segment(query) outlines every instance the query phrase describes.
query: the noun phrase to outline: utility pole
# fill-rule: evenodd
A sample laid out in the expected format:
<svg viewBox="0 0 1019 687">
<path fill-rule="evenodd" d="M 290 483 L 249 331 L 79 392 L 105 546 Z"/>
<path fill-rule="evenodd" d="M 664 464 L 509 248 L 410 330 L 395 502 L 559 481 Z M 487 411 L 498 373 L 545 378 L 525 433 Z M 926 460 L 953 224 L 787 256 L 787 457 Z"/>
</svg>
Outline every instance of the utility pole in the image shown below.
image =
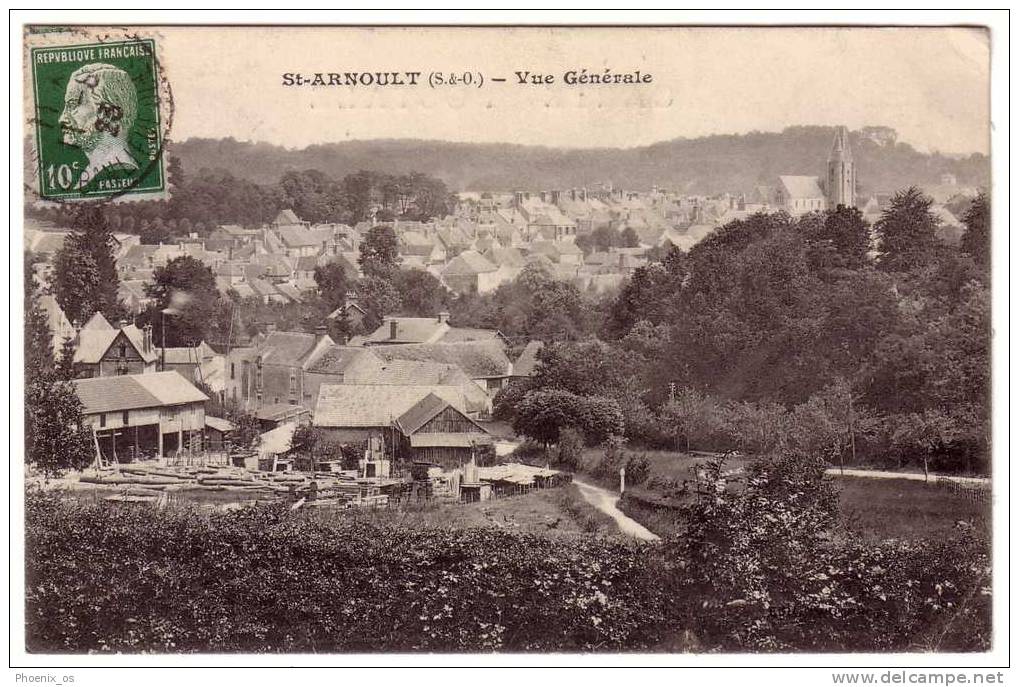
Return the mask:
<svg viewBox="0 0 1019 687">
<path fill-rule="evenodd" d="M 165 350 L 166 346 L 165 327 L 165 319 L 166 309 L 161 309 L 161 338 L 162 340 L 161 344 L 160 365 L 160 371 L 165 371 Z"/>
</svg>

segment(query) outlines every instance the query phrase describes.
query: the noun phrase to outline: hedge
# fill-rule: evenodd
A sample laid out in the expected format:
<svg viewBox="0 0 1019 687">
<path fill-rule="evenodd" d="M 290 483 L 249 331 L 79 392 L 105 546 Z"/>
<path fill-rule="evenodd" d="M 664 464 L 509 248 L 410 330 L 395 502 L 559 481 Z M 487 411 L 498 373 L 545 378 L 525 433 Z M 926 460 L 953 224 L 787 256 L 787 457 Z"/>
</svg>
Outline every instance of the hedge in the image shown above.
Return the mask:
<svg viewBox="0 0 1019 687">
<path fill-rule="evenodd" d="M 27 646 L 31 652 L 182 652 L 631 651 L 652 648 L 662 637 L 664 597 L 656 584 L 657 554 L 650 547 L 613 540 L 548 538 L 493 529 L 400 529 L 360 523 L 330 523 L 276 506 L 258 506 L 232 512 L 203 513 L 187 508 L 158 510 L 149 506 L 84 501 L 30 492 L 27 498 Z"/>
<path fill-rule="evenodd" d="M 771 551 L 751 545 L 737 558 L 721 540 L 706 548 L 678 537 L 658 546 L 591 537 L 555 538 L 490 528 L 399 528 L 290 511 L 281 506 L 255 506 L 229 512 L 87 500 L 31 490 L 26 496 L 26 639 L 29 652 L 62 653 L 101 652 L 606 652 L 698 649 L 708 651 L 982 651 L 990 646 L 990 575 L 986 546 L 971 537 L 954 542 L 891 542 L 875 545 L 835 540 L 795 570 L 775 568 Z M 752 568 L 730 569 L 740 561 Z"/>
</svg>

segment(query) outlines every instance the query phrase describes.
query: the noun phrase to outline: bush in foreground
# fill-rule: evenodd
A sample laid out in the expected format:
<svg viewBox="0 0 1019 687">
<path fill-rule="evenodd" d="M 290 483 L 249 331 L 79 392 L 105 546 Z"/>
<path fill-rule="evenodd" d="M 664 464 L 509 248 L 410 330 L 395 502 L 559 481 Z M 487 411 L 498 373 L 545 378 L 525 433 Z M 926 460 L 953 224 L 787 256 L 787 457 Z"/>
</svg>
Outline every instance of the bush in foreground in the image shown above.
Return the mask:
<svg viewBox="0 0 1019 687">
<path fill-rule="evenodd" d="M 363 522 L 328 522 L 277 506 L 260 506 L 227 513 L 79 500 L 32 491 L 26 497 L 26 638 L 29 652 L 318 652 L 499 651 L 600 652 L 698 649 L 712 651 L 981 651 L 990 646 L 990 571 L 986 545 L 973 535 L 948 542 L 845 542 L 831 534 L 829 494 L 807 470 L 778 465 L 753 474 L 750 489 L 707 496 L 684 514 L 684 534 L 657 547 L 596 538 L 562 539 L 484 528 L 454 530 L 384 526 Z"/>
<path fill-rule="evenodd" d="M 81 501 L 31 492 L 27 499 L 27 556 L 26 607 L 28 650 L 35 652 L 177 652 L 622 651 L 652 648 L 661 639 L 665 591 L 659 586 L 661 564 L 653 548 L 608 540 L 567 541 L 491 529 L 409 530 L 358 523 L 327 523 L 276 507 L 254 507 L 226 514 Z"/>
</svg>

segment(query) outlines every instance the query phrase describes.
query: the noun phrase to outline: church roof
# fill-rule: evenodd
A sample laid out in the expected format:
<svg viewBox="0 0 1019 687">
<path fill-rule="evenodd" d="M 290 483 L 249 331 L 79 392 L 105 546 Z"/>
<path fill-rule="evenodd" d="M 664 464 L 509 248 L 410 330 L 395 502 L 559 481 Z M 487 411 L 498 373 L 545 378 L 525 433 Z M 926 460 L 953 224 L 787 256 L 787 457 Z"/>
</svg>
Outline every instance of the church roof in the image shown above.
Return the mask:
<svg viewBox="0 0 1019 687">
<path fill-rule="evenodd" d="M 814 176 L 780 176 L 779 181 L 789 197 L 795 199 L 803 199 L 824 198 L 824 194 L 820 186 L 818 177 Z"/>
</svg>

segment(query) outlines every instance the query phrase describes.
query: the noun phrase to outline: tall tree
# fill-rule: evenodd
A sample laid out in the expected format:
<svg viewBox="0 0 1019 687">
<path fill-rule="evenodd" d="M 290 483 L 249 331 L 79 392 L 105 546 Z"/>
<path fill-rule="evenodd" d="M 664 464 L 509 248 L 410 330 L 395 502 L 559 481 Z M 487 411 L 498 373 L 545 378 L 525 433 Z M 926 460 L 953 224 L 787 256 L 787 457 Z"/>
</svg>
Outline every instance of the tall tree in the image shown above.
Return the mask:
<svg viewBox="0 0 1019 687">
<path fill-rule="evenodd" d="M 145 314 L 144 318 L 153 328 L 155 341 L 158 346 L 164 339 L 163 327 L 165 323 L 165 340 L 167 346 L 193 345 L 203 340 L 219 340 L 220 324 L 223 319 L 221 311 L 225 306 L 218 292 L 212 270 L 202 262 L 190 256 L 181 256 L 170 261 L 164 266 L 156 269 L 153 276 L 153 283 L 146 285 L 146 294 L 156 302 Z"/>
<path fill-rule="evenodd" d="M 346 272 L 338 262 L 329 262 L 315 267 L 314 274 L 314 279 L 318 288 L 319 294 L 330 309 L 334 310 L 345 304 L 347 293 L 350 287 Z"/>
<path fill-rule="evenodd" d="M 360 253 L 358 261 L 363 273 L 367 277 L 374 277 L 391 278 L 400 261 L 398 241 L 392 226 L 386 225 L 378 225 L 373 227 L 366 233 L 359 246 Z"/>
<path fill-rule="evenodd" d="M 924 265 L 931 261 L 936 252 L 937 246 L 935 233 L 941 221 L 930 211 L 933 201 L 916 187 L 910 187 L 895 194 L 875 225 L 876 230 L 881 239 L 879 265 L 883 269 L 890 272 L 905 272 Z"/>
<path fill-rule="evenodd" d="M 94 459 L 92 431 L 84 422 L 82 416 L 82 405 L 71 383 L 58 380 L 50 373 L 27 381 L 26 388 L 26 462 L 50 476 L 59 474 L 68 469 L 83 469 Z"/>
<path fill-rule="evenodd" d="M 399 311 L 401 306 L 399 293 L 389 280 L 378 276 L 367 276 L 358 282 L 356 291 L 358 298 L 358 304 L 366 310 L 366 314 L 363 324 L 364 329 L 369 332 L 381 325 L 384 317 Z"/>
<path fill-rule="evenodd" d="M 114 255 L 116 243 L 101 208 L 90 205 L 77 208 L 71 220 L 72 231 L 54 258 L 54 295 L 69 319 L 84 322 L 98 310 L 108 317 L 119 317 L 123 311 L 118 298 L 119 282 Z"/>
<path fill-rule="evenodd" d="M 801 222 L 810 243 L 810 255 L 815 266 L 822 269 L 829 268 L 857 269 L 866 264 L 870 244 L 869 227 L 858 208 L 841 205 L 837 209 L 828 211 L 816 217 L 804 218 Z"/>
<path fill-rule="evenodd" d="M 966 226 L 961 242 L 963 250 L 970 254 L 979 265 L 987 267 L 990 262 L 991 239 L 990 234 L 990 212 L 988 196 L 984 193 L 980 193 L 971 203 L 963 219 Z"/>
<path fill-rule="evenodd" d="M 53 334 L 49 326 L 47 316 L 39 303 L 39 289 L 34 277 L 33 266 L 38 259 L 30 253 L 26 253 L 24 257 L 25 266 L 24 275 L 24 299 L 25 315 L 24 319 L 25 369 L 26 380 L 42 377 L 53 369 L 54 361 L 54 352 L 52 348 Z"/>
<path fill-rule="evenodd" d="M 400 296 L 401 304 L 401 312 L 407 316 L 425 317 L 434 316 L 439 312 L 447 307 L 449 299 L 449 293 L 434 275 L 419 269 L 400 269 L 394 276 L 393 283 Z"/>
</svg>

